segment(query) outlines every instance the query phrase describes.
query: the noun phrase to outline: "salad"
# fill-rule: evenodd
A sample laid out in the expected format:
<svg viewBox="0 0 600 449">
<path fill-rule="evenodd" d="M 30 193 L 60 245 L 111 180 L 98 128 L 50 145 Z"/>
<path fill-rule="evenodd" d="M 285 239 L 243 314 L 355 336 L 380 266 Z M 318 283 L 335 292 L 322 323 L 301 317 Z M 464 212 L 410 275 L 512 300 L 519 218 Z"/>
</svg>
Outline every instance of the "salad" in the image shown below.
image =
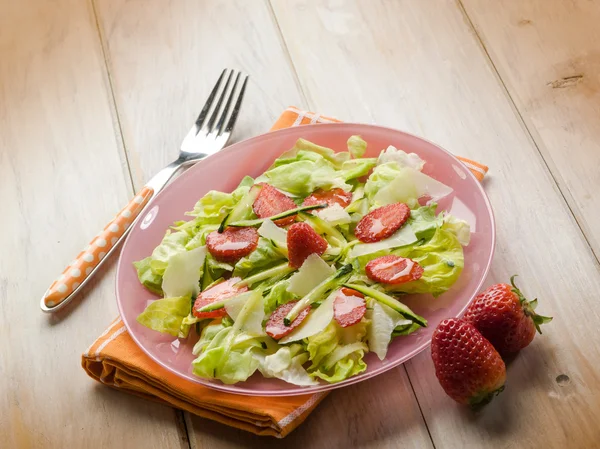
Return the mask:
<svg viewBox="0 0 600 449">
<path fill-rule="evenodd" d="M 408 154 L 391 146 L 374 158 L 363 157 L 368 144 L 359 136 L 350 136 L 346 151 L 338 152 L 301 139 L 258 178 L 245 177 L 232 193 L 209 191 L 188 214 L 192 219 L 175 223 L 149 257 L 134 263 L 140 281 L 147 289 L 163 297 L 150 303 L 137 319 L 145 327 L 180 338 L 199 338 L 193 349 L 192 373 L 206 379 L 217 379 L 228 385 L 244 381 L 257 372 L 264 376 L 303 386 L 342 381 L 366 370 L 365 354 L 372 352 L 383 361 L 392 339 L 401 338 L 427 326 L 427 321 L 401 302 L 405 294 L 427 293 L 437 297 L 449 289 L 458 279 L 464 266 L 463 247 L 469 243 L 470 231 L 468 223 L 446 213 L 436 213 L 437 201 L 451 193 L 452 189 L 421 172 L 426 162 L 413 153 Z"/>
</svg>

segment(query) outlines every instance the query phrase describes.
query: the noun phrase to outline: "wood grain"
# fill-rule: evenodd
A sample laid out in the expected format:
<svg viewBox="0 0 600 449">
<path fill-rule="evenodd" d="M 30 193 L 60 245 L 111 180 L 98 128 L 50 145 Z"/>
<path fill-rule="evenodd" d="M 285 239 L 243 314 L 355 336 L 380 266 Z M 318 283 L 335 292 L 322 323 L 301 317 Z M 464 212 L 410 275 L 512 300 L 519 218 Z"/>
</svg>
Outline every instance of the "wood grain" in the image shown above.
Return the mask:
<svg viewBox="0 0 600 449">
<path fill-rule="evenodd" d="M 600 152 L 597 147 L 600 137 L 600 11 L 599 2 L 584 0 L 563 1 L 559 0 L 498 1 L 486 0 L 463 0 L 465 10 L 482 39 L 511 96 L 590 242 L 597 257 L 600 257 L 600 195 Z"/>
<path fill-rule="evenodd" d="M 120 120 L 136 187 L 140 186 L 162 167 L 176 158 L 181 141 L 195 120 L 219 75 L 225 67 L 243 70 L 250 75 L 247 92 L 232 140 L 239 140 L 265 132 L 285 107 L 304 103 L 267 6 L 264 2 L 189 0 L 165 3 L 159 0 L 97 0 L 97 8 L 113 81 Z"/>
<path fill-rule="evenodd" d="M 283 447 L 292 449 L 319 448 L 337 449 L 356 448 L 390 449 L 399 447 L 424 449 L 433 448 L 404 370 L 401 366 L 374 379 L 332 392 L 307 419 L 302 425 L 282 441 L 273 439 L 255 436 L 220 425 L 215 425 L 205 420 L 194 418 L 195 440 L 196 447 L 200 449 L 251 448 L 270 448 Z M 374 394 L 374 390 L 384 390 L 386 394 Z"/>
<path fill-rule="evenodd" d="M 99 0 L 97 6 L 108 56 L 120 120 L 137 187 L 163 165 L 174 158 L 181 138 L 204 102 L 222 67 L 232 67 L 244 70 L 252 76 L 233 139 L 247 138 L 266 131 L 287 105 L 306 107 L 301 91 L 297 87 L 294 73 L 272 17 L 270 6 L 264 2 L 226 1 L 212 2 L 180 1 L 166 5 L 158 0 L 147 2 L 115 0 Z M 334 401 L 328 400 L 327 412 L 318 412 L 323 418 L 312 419 L 294 433 L 298 447 L 306 438 L 318 445 L 314 435 L 328 436 L 329 441 L 367 441 L 377 432 L 384 438 L 396 438 L 402 429 L 414 437 L 415 447 L 427 447 L 430 441 L 403 369 L 394 378 L 401 387 L 394 392 L 394 400 L 402 406 L 402 413 L 395 415 L 398 421 L 385 421 L 387 408 L 378 404 L 369 423 L 357 435 L 346 440 L 342 433 L 348 431 L 344 425 L 369 399 L 368 388 L 354 388 L 355 394 L 348 394 L 347 390 L 335 393 L 333 397 L 344 398 L 348 406 L 337 408 Z M 252 437 L 205 420 L 193 418 L 192 447 L 210 447 L 222 438 L 221 446 L 250 444 Z M 341 433 L 330 433 L 330 415 L 335 410 Z M 378 419 L 386 422 L 381 429 L 377 428 Z"/>
<path fill-rule="evenodd" d="M 180 447 L 174 410 L 106 389 L 90 380 L 80 367 L 81 354 L 117 314 L 112 268 L 97 277 L 75 305 L 59 315 L 47 316 L 40 311 L 39 302 L 46 288 L 88 241 L 128 199 L 131 189 L 112 121 L 110 97 L 105 78 L 105 68 L 92 10 L 88 3 L 75 1 L 1 0 L 0 5 L 0 153 L 0 200 L 4 208 L 0 236 L 0 422 L 1 446 L 6 448 L 97 447 Z"/>
<path fill-rule="evenodd" d="M 600 283 L 599 266 L 552 178 L 458 4 L 442 0 L 422 2 L 402 1 L 291 2 L 274 0 L 274 10 L 310 107 L 346 120 L 375 122 L 423 135 L 455 153 L 480 160 L 491 167 L 485 186 L 496 213 L 498 247 L 488 282 L 506 281 L 511 274 L 520 273 L 520 283 L 525 292 L 540 297 L 540 310 L 556 317 L 540 337 L 508 367 L 508 390 L 480 415 L 473 415 L 456 406 L 443 393 L 436 380 L 428 352 L 417 356 L 407 367 L 436 448 L 481 447 L 484 440 L 486 447 L 591 447 L 600 437 L 593 417 L 600 413 L 600 395 L 594 388 L 600 377 L 594 367 L 600 362 L 598 326 Z"/>
</svg>

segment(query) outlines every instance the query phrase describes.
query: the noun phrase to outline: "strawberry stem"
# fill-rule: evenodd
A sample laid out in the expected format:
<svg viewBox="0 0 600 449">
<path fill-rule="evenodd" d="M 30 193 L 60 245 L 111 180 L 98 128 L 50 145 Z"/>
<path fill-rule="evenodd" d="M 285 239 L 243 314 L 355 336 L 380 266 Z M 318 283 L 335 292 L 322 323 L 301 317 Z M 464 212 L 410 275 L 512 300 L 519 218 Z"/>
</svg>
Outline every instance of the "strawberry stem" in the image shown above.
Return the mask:
<svg viewBox="0 0 600 449">
<path fill-rule="evenodd" d="M 517 286 L 514 279 L 518 276 L 514 274 L 510 279 L 511 284 L 513 288 L 511 291 L 517 295 L 522 306 L 525 315 L 531 318 L 538 333 L 542 334 L 540 325 L 551 322 L 554 317 L 549 317 L 540 315 L 535 313 L 535 309 L 538 304 L 538 299 L 530 300 L 532 301 L 527 300 Z"/>
<path fill-rule="evenodd" d="M 469 401 L 469 405 L 472 410 L 476 411 L 491 402 L 493 398 L 501 393 L 505 389 L 505 385 L 500 386 L 502 387 L 490 392 L 483 392 L 470 398 Z"/>
</svg>

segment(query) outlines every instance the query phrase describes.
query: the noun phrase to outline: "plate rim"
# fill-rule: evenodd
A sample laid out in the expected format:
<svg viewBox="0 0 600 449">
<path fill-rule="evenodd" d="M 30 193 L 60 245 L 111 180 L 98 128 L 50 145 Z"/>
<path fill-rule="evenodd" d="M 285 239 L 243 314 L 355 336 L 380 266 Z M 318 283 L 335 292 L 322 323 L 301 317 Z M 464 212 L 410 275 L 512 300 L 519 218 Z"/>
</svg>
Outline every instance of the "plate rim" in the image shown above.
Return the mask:
<svg viewBox="0 0 600 449">
<path fill-rule="evenodd" d="M 395 361 L 384 364 L 375 370 L 368 373 L 368 378 L 361 375 L 354 376 L 334 384 L 320 384 L 315 386 L 305 387 L 290 385 L 289 389 L 273 391 L 259 391 L 249 388 L 245 388 L 238 386 L 244 382 L 236 383 L 235 391 L 231 391 L 232 386 L 185 374 L 175 370 L 148 351 L 132 331 L 131 327 L 122 310 L 119 289 L 124 264 L 123 253 L 136 229 L 143 214 L 140 214 L 133 223 L 120 251 L 117 263 L 117 272 L 115 278 L 115 297 L 120 317 L 129 335 L 146 356 L 171 373 L 175 374 L 178 378 L 187 380 L 199 385 L 226 393 L 247 396 L 275 397 L 296 396 L 327 392 L 371 379 L 405 363 L 423 351 L 430 345 L 431 339 L 427 339 L 409 353 Z M 373 129 L 402 134 L 423 141 L 445 153 L 466 169 L 467 175 L 475 184 L 485 203 L 491 221 L 491 250 L 475 292 L 456 316 L 461 317 L 472 302 L 486 280 L 489 273 L 495 252 L 496 242 L 496 229 L 494 212 L 488 196 L 483 187 L 482 182 L 478 180 L 468 167 L 453 154 L 439 145 L 423 137 L 394 128 L 357 122 L 341 122 L 337 123 L 320 123 L 289 127 L 278 130 L 266 132 L 234 143 L 222 149 L 218 153 L 237 151 L 239 147 L 269 135 L 281 135 L 297 133 L 299 129 L 330 128 L 364 127 Z M 150 201 L 149 205 L 155 202 L 170 189 L 187 177 L 191 176 L 203 159 L 199 161 L 173 180 Z"/>
</svg>

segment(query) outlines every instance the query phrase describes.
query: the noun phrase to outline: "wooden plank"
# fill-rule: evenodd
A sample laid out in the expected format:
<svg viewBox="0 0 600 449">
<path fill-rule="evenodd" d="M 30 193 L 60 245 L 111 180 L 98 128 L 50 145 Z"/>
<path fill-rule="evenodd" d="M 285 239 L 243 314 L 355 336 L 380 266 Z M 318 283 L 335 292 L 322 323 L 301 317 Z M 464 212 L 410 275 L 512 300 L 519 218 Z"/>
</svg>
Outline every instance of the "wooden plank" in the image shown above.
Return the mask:
<svg viewBox="0 0 600 449">
<path fill-rule="evenodd" d="M 291 104 L 305 106 L 302 95 L 297 86 L 294 73 L 273 21 L 269 4 L 262 2 L 229 1 L 216 2 L 188 0 L 166 4 L 157 0 L 147 2 L 116 0 L 101 0 L 97 6 L 108 53 L 119 113 L 128 152 L 137 186 L 174 157 L 182 137 L 200 108 L 223 67 L 239 68 L 250 74 L 251 80 L 234 135 L 237 140 L 265 132 L 285 107 Z M 396 422 L 387 424 L 380 432 L 388 436 L 396 428 L 411 427 L 410 433 L 418 447 L 427 447 L 429 440 L 412 392 L 403 371 L 399 371 L 395 378 L 402 386 L 393 394 L 403 411 Z M 193 418 L 196 445 L 201 445 L 212 434 L 240 434 L 211 422 Z M 312 419 L 295 432 L 299 445 L 303 438 L 315 441 L 311 434 L 324 435 L 331 431 L 327 419 Z M 368 400 L 368 390 L 362 388 L 354 390 L 361 393 L 344 399 L 349 405 L 336 411 L 340 425 Z M 372 428 L 388 411 L 379 405 L 368 427 Z M 236 437 L 227 439 L 225 446 L 236 444 Z M 254 440 L 240 436 L 239 445 Z M 354 440 L 366 439 L 368 434 L 359 434 Z M 346 392 L 337 392 L 334 396 L 346 398 Z M 334 402 L 330 401 L 327 410 L 332 410 Z M 327 412 L 318 412 L 324 417 Z"/>
<path fill-rule="evenodd" d="M 287 58 L 270 16 L 270 12 L 264 2 L 189 0 L 174 2 L 166 5 L 160 0 L 145 1 L 99 0 L 97 6 L 114 85 L 119 116 L 136 186 L 140 186 L 165 165 L 175 159 L 181 141 L 193 123 L 223 68 L 241 69 L 250 75 L 248 88 L 232 141 L 250 137 L 266 131 L 286 106 L 303 102 Z M 249 17 L 258 22 L 250 24 Z"/>
<path fill-rule="evenodd" d="M 597 257 L 600 257 L 600 197 L 597 193 L 600 189 L 600 152 L 597 147 L 600 136 L 599 105 L 600 79 L 598 72 L 600 65 L 600 8 L 599 3 L 585 0 L 562 1 L 558 0 L 539 0 L 517 1 L 463 0 L 464 7 L 505 83 L 511 96 L 586 235 Z"/>
<path fill-rule="evenodd" d="M 205 420 L 195 419 L 196 438 L 195 445 L 200 449 L 259 448 L 284 447 L 292 449 L 317 448 L 337 449 L 356 448 L 390 449 L 395 448 L 424 448 L 433 447 L 419 411 L 414 405 L 414 397 L 403 366 L 387 372 L 375 379 L 332 392 L 307 419 L 303 424 L 286 438 L 283 443 L 278 440 L 255 436 L 220 425 L 216 427 Z M 373 394 L 373 389 L 382 389 L 386 394 Z M 202 435 L 198 437 L 201 428 Z"/>
<path fill-rule="evenodd" d="M 600 393 L 591 389 L 600 379 L 593 367 L 600 363 L 599 334 L 598 329 L 600 282 L 598 265 L 551 176 L 518 116 L 457 3 L 442 0 L 422 2 L 402 1 L 373 1 L 317 2 L 273 0 L 275 13 L 311 108 L 349 121 L 376 122 L 425 136 L 457 154 L 481 160 L 492 168 L 484 186 L 496 211 L 497 249 L 488 283 L 507 280 L 512 273 L 519 273 L 523 291 L 539 296 L 542 311 L 556 318 L 536 341 L 509 365 L 507 390 L 481 414 L 475 416 L 459 407 L 444 395 L 435 378 L 428 350 L 406 364 L 436 448 L 485 447 L 591 447 L 600 437 L 594 418 L 600 413 Z M 388 394 L 383 390 L 371 394 Z"/>
<path fill-rule="evenodd" d="M 93 14 L 89 3 L 70 0 L 47 2 L 40 0 L 1 0 L 0 5 L 0 160 L 0 200 L 4 208 L 0 237 L 0 422 L 1 447 L 14 448 L 39 447 L 107 447 L 115 442 L 120 447 L 180 447 L 173 409 L 110 390 L 91 381 L 80 368 L 81 354 L 117 314 L 114 292 L 114 270 L 110 268 L 96 278 L 74 307 L 59 315 L 47 316 L 39 310 L 39 301 L 49 284 L 132 194 L 127 172 L 119 153 L 118 138 L 113 127 L 109 93 L 105 77 L 105 67 Z"/>
</svg>

